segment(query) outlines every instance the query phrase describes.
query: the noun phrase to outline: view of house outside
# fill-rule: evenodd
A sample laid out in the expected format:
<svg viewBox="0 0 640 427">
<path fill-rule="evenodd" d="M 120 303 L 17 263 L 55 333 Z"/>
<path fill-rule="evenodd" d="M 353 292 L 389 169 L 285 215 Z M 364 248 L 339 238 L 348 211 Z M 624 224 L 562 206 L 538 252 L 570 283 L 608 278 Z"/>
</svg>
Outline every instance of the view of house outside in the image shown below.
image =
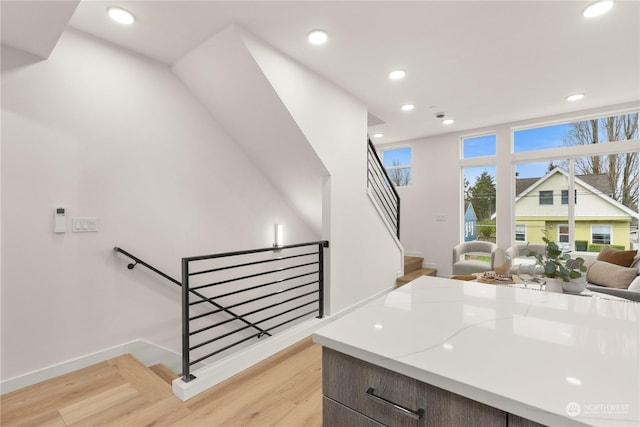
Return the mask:
<svg viewBox="0 0 640 427">
<path fill-rule="evenodd" d="M 638 247 L 638 172 L 639 160 L 637 150 L 610 154 L 549 161 L 521 163 L 515 165 L 515 195 L 514 242 L 541 243 L 544 235 L 566 250 L 599 252 L 604 245 L 628 249 Z M 514 131 L 514 152 L 539 151 L 555 148 L 638 139 L 638 113 L 633 113 L 566 124 Z M 477 216 L 478 240 L 495 240 L 495 235 L 481 234 L 481 224 L 495 224 L 495 190 L 495 166 L 463 168 L 465 204 L 465 214 L 471 205 Z M 486 144 L 486 149 L 483 153 L 479 141 L 463 142 L 463 158 L 495 155 L 495 143 Z M 488 200 L 493 200 L 493 212 L 487 220 L 486 205 Z M 570 183 L 572 167 L 574 178 Z M 568 196 L 571 188 L 574 197 Z"/>
</svg>

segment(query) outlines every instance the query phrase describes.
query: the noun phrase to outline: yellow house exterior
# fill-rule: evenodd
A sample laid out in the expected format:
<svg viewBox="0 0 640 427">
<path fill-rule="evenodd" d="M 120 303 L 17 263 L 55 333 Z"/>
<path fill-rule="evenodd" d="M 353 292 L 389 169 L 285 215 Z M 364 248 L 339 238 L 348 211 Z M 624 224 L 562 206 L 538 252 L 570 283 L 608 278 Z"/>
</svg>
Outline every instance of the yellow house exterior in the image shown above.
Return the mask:
<svg viewBox="0 0 640 427">
<path fill-rule="evenodd" d="M 516 242 L 542 243 L 543 235 L 557 243 L 562 248 L 568 250 L 586 250 L 590 245 L 593 251 L 598 251 L 593 245 L 609 245 L 629 249 L 633 246 L 630 236 L 632 220 L 638 220 L 638 214 L 610 197 L 605 188 L 597 188 L 585 181 L 595 176 L 576 176 L 574 180 L 574 191 L 575 244 L 571 245 L 569 233 L 569 218 L 570 200 L 568 196 L 569 182 L 568 173 L 561 168 L 557 167 L 538 180 L 529 180 L 532 184 L 517 195 L 515 206 L 515 220 Z M 596 182 L 595 178 L 588 180 Z"/>
</svg>

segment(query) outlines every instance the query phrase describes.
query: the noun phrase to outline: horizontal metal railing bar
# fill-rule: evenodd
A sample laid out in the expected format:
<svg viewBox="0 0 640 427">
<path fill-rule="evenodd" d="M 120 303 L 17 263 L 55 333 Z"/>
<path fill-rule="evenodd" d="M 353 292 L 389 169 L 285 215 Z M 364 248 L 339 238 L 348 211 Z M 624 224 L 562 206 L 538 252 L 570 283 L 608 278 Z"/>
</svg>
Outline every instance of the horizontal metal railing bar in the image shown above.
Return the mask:
<svg viewBox="0 0 640 427">
<path fill-rule="evenodd" d="M 301 257 L 317 255 L 319 253 L 316 251 L 302 254 L 290 255 L 292 256 L 279 257 L 271 259 L 256 261 L 222 267 L 211 269 L 194 272 L 190 272 L 189 275 L 192 276 L 216 272 L 238 268 L 255 265 L 281 261 L 289 259 L 299 258 Z"/>
<path fill-rule="evenodd" d="M 282 303 L 277 303 L 267 306 L 259 308 L 249 312 L 243 313 L 243 316 L 248 317 L 258 313 L 264 311 L 282 304 Z M 193 331 L 192 334 L 195 334 L 202 331 L 212 329 L 235 320 L 237 319 L 230 319 L 223 321 L 213 325 L 202 328 L 196 331 Z M 314 284 L 319 282 L 310 282 L 300 286 L 296 288 L 299 288 Z M 319 291 L 315 291 L 309 294 L 315 293 L 319 293 Z M 319 301 L 317 299 L 313 301 Z"/>
<path fill-rule="evenodd" d="M 262 297 L 255 298 L 251 300 L 244 301 L 228 306 L 228 308 L 232 308 L 244 305 L 248 303 L 253 302 L 270 297 L 271 296 L 277 295 L 280 293 L 274 293 L 269 295 Z M 195 320 L 212 315 L 216 314 L 220 312 L 220 310 L 216 310 L 205 313 L 202 313 L 195 316 L 189 318 L 190 321 Z M 313 292 L 317 292 L 319 291 L 315 291 Z"/>
<path fill-rule="evenodd" d="M 182 259 L 190 262 L 211 259 L 233 256 L 251 254 L 264 252 L 271 251 L 277 251 L 294 248 L 316 245 L 322 245 L 324 248 L 329 247 L 329 242 L 325 240 L 321 241 L 317 241 L 297 244 L 285 245 L 277 247 L 272 247 L 248 250 L 206 255 L 198 256 L 186 257 Z"/>
<path fill-rule="evenodd" d="M 312 265 L 318 265 L 320 261 L 316 261 L 308 263 L 300 264 L 293 266 L 285 267 L 264 272 L 262 272 L 221 281 L 193 287 L 190 289 L 196 290 L 230 283 L 252 278 L 258 277 L 281 272 L 295 269 Z"/>
<path fill-rule="evenodd" d="M 190 367 L 191 366 L 211 357 L 212 357 L 227 350 L 261 335 L 262 334 L 255 334 L 237 342 L 224 347 L 218 350 L 207 355 L 194 360 L 189 363 Z M 314 313 L 317 310 L 313 310 L 284 322 L 271 328 L 267 329 L 268 332 L 276 328 Z"/>
<path fill-rule="evenodd" d="M 195 331 L 190 332 L 190 335 L 194 335 L 198 333 L 218 327 L 237 319 L 227 319 L 227 320 L 199 329 Z M 263 311 L 267 310 L 283 303 L 276 303 L 271 305 L 263 307 L 257 309 L 243 314 L 244 317 L 248 317 Z M 298 288 L 306 286 L 317 283 L 319 282 L 315 281 L 296 287 Z M 312 293 L 317 293 L 320 291 L 316 291 Z M 313 301 L 317 301 L 317 299 Z"/>
<path fill-rule="evenodd" d="M 217 323 L 189 332 L 189 335 L 196 335 L 202 332 L 208 331 L 208 330 L 217 328 L 219 326 L 225 325 L 238 319 L 228 319 Z M 259 308 L 255 310 L 244 313 L 243 314 L 244 317 L 248 317 L 274 307 L 276 307 L 282 303 L 272 304 L 268 306 Z M 310 303 L 318 302 L 317 298 Z M 316 293 L 318 292 L 312 292 L 309 294 Z"/>
<path fill-rule="evenodd" d="M 253 334 L 253 335 L 222 348 L 192 361 L 189 363 L 192 365 L 222 352 L 239 344 L 259 336 L 263 334 Z M 199 348 L 240 332 L 248 328 L 247 326 L 244 327 L 199 344 L 190 348 L 190 351 Z M 257 322 L 257 324 L 266 322 L 273 319 L 317 302 L 317 300 L 301 305 L 269 317 Z M 310 314 L 315 313 L 315 309 L 301 315 L 279 324 L 265 330 L 269 331 L 290 322 L 309 315 Z"/>
<path fill-rule="evenodd" d="M 271 334 L 267 331 L 319 312 L 318 317 L 322 317 L 324 292 L 324 253 L 323 248 L 329 248 L 329 241 L 323 240 L 289 245 L 182 258 L 182 318 L 183 380 L 189 382 L 195 378 L 190 372 L 191 366 L 249 340 Z M 218 323 L 207 325 L 211 321 L 198 322 L 200 329 L 191 332 L 189 326 L 193 320 L 241 306 L 250 311 L 241 316 L 255 318 L 261 314 L 268 315 L 267 309 L 274 315 L 248 325 L 239 325 L 233 330 L 211 331 L 211 333 L 199 337 L 206 340 L 194 345 L 190 345 L 190 337 L 223 325 L 232 323 L 235 319 L 216 318 L 212 320 Z M 212 289 L 207 294 L 213 294 L 214 287 L 218 292 L 223 291 L 227 297 L 267 286 L 275 286 L 270 289 L 264 289 L 268 294 L 253 298 L 247 301 L 239 301 L 248 296 L 239 296 L 235 298 L 236 303 L 224 308 L 190 318 L 191 307 L 210 300 L 221 300 L 222 295 L 209 296 L 194 302 L 190 295 L 191 290 Z M 273 255 L 257 257 L 233 260 L 223 263 L 213 263 L 212 259 L 222 259 L 226 257 L 265 253 L 272 252 Z M 194 360 L 190 357 L 193 350 L 202 355 L 210 344 L 215 351 Z M 300 250 L 278 254 L 274 252 L 317 245 L 314 249 Z M 201 276 L 200 282 L 211 282 L 192 286 L 190 277 Z M 274 327 L 268 328 L 273 319 L 282 320 L 283 315 L 285 320 Z M 254 265 L 263 265 L 260 270 L 272 268 L 269 272 L 246 268 Z M 243 330 L 242 336 L 252 335 L 238 341 L 231 343 Z M 298 259 L 298 260 L 281 264 L 280 268 L 276 268 L 278 261 Z M 215 274 L 222 271 L 228 271 L 227 277 L 216 277 Z M 300 314 L 304 307 L 317 306 L 312 310 Z M 291 298 L 283 299 L 284 293 L 291 293 Z M 197 262 L 207 262 L 200 265 L 200 269 L 194 268 Z M 254 326 L 267 323 L 263 330 Z M 269 297 L 273 303 L 263 307 Z M 208 280 L 205 274 L 213 274 Z M 248 288 L 236 290 L 244 285 Z M 244 273 L 242 277 L 232 277 Z M 238 320 L 246 320 L 238 315 Z M 216 337 L 221 331 L 226 333 Z M 295 265 L 289 265 L 293 262 L 299 262 Z M 256 330 L 250 331 L 252 325 Z M 250 282 L 258 282 L 255 286 Z M 303 287 L 308 287 L 306 293 Z"/>
<path fill-rule="evenodd" d="M 224 311 L 235 319 L 243 321 L 247 325 L 254 327 L 261 333 L 264 333 L 264 331 L 236 314 L 217 303 L 211 298 L 209 298 L 202 294 L 190 288 L 189 292 L 200 298 L 202 302 L 206 302 L 214 306 L 219 309 L 218 311 Z M 114 251 L 119 252 L 133 260 L 138 264 L 140 264 L 170 281 L 178 286 L 182 287 L 182 283 L 173 278 L 128 252 L 118 247 L 113 247 Z"/>
<path fill-rule="evenodd" d="M 319 274 L 319 270 L 316 270 L 309 272 L 298 275 L 291 276 L 284 278 L 249 287 L 244 288 L 239 290 L 217 295 L 210 299 L 218 299 L 254 290 L 266 287 L 272 285 L 277 284 L 296 279 L 316 274 Z M 207 301 L 205 300 L 191 302 L 189 305 L 192 306 L 200 304 Z"/>
<path fill-rule="evenodd" d="M 248 304 L 254 302 L 266 299 L 274 296 L 281 295 L 285 293 L 311 285 L 318 282 L 309 283 L 290 288 L 280 291 L 268 294 L 228 306 L 229 308 L 233 308 Z M 245 317 L 270 308 L 276 307 L 290 301 L 309 295 L 320 292 L 317 290 L 283 301 L 269 305 L 248 313 L 244 313 L 243 316 Z M 191 332 L 190 335 L 194 335 L 198 332 L 212 328 L 203 328 L 198 331 Z M 195 320 L 199 318 L 206 317 L 201 314 L 194 317 L 189 320 Z M 216 314 L 216 312 L 210 312 L 205 315 L 211 315 Z"/>
</svg>

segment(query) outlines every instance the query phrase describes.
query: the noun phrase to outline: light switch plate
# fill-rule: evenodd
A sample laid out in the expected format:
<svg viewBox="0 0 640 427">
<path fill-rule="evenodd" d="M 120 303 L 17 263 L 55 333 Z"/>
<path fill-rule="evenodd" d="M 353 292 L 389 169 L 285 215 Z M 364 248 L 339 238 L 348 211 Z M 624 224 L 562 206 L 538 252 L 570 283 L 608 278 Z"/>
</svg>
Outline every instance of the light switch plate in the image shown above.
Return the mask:
<svg viewBox="0 0 640 427">
<path fill-rule="evenodd" d="M 72 232 L 77 233 L 94 232 L 98 231 L 98 217 L 72 217 Z"/>
</svg>

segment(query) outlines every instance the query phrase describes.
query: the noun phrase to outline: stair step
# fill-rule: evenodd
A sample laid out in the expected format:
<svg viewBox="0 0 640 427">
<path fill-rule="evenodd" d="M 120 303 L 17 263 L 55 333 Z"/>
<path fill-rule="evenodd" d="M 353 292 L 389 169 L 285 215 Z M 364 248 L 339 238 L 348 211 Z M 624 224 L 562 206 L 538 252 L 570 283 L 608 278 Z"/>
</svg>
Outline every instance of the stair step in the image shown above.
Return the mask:
<svg viewBox="0 0 640 427">
<path fill-rule="evenodd" d="M 178 378 L 181 376 L 174 372 L 165 365 L 160 363 L 147 367 L 167 383 L 172 384 L 173 380 Z"/>
<path fill-rule="evenodd" d="M 404 259 L 404 271 L 405 275 L 406 275 L 414 271 L 416 271 L 422 268 L 422 264 L 425 258 L 419 257 L 405 256 Z"/>
<path fill-rule="evenodd" d="M 431 268 L 421 268 L 411 272 L 397 279 L 396 283 L 398 287 L 402 286 L 422 276 L 435 276 L 438 270 Z"/>
</svg>

